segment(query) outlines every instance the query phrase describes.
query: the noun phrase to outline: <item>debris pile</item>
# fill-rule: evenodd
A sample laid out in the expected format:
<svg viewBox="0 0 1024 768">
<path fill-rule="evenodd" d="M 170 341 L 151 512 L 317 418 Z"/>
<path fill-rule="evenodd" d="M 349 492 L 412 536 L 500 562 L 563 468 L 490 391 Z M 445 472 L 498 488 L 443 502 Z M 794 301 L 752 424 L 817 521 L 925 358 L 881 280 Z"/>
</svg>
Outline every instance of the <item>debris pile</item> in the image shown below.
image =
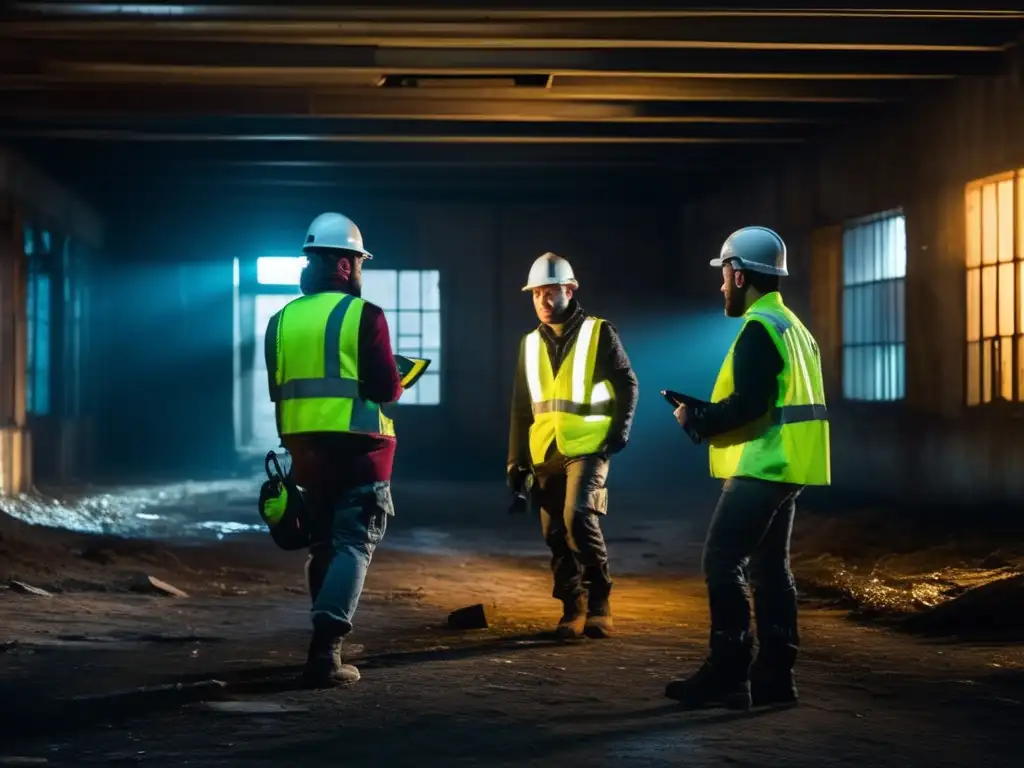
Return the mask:
<svg viewBox="0 0 1024 768">
<path fill-rule="evenodd" d="M 881 620 L 899 625 L 909 630 L 960 634 L 985 630 L 1024 633 L 1024 567 L 1020 562 L 991 567 L 959 565 L 923 570 L 900 568 L 896 557 L 865 565 L 853 564 L 832 555 L 820 555 L 795 564 L 801 591 L 806 595 L 826 604 L 849 609 L 853 618 Z"/>
</svg>

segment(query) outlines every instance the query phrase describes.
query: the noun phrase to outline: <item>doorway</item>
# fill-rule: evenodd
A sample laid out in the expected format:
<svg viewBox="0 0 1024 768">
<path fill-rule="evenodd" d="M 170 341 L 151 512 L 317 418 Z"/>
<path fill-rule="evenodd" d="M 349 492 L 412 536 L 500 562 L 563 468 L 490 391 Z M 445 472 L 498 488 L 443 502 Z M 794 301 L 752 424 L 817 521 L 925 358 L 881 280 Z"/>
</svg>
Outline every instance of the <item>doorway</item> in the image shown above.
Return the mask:
<svg viewBox="0 0 1024 768">
<path fill-rule="evenodd" d="M 274 406 L 269 398 L 264 343 L 266 329 L 271 317 L 299 295 L 298 279 L 304 260 L 289 257 L 264 257 L 248 264 L 235 259 L 234 270 L 234 424 L 236 450 L 243 455 L 262 455 L 279 445 L 276 428 Z"/>
</svg>

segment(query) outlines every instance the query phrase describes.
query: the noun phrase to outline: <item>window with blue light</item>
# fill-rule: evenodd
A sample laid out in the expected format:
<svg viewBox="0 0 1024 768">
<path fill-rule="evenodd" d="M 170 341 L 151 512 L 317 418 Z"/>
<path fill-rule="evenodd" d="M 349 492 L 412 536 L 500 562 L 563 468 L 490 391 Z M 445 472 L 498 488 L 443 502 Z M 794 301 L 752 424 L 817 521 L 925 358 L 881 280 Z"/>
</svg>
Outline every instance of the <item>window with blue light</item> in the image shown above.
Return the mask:
<svg viewBox="0 0 1024 768">
<path fill-rule="evenodd" d="M 45 270 L 48 250 L 52 243 L 48 232 L 41 232 L 37 242 L 30 227 L 25 227 L 24 251 L 28 259 L 27 309 L 26 410 L 33 415 L 48 415 L 51 409 L 51 277 Z"/>
<path fill-rule="evenodd" d="M 905 216 L 895 212 L 852 222 L 845 227 L 843 238 L 843 388 L 845 399 L 864 401 L 893 401 L 905 398 L 906 382 L 906 349 L 904 300 L 907 254 Z"/>
<path fill-rule="evenodd" d="M 268 256 L 257 258 L 257 282 L 262 285 L 285 286 L 298 286 L 302 269 L 306 263 L 305 257 L 284 257 Z"/>
<path fill-rule="evenodd" d="M 393 348 L 397 354 L 431 360 L 431 365 L 414 386 L 402 394 L 400 405 L 438 405 L 441 401 L 440 369 L 441 365 L 441 345 L 440 276 L 438 270 L 388 270 L 367 268 L 364 263 L 362 297 L 382 308 L 387 316 Z M 269 286 L 298 286 L 301 271 L 306 262 L 305 257 L 268 257 L 257 259 L 257 282 Z"/>
</svg>

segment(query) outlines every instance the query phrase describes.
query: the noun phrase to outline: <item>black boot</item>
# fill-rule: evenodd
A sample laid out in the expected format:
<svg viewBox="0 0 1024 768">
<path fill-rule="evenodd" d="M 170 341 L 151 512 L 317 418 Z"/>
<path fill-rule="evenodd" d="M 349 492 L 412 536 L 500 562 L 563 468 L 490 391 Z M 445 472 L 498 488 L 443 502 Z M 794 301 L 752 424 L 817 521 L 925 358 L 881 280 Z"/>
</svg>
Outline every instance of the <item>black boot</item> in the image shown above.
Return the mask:
<svg viewBox="0 0 1024 768">
<path fill-rule="evenodd" d="M 563 614 L 556 628 L 556 636 L 560 639 L 577 639 L 582 637 L 587 613 L 587 595 L 583 594 L 571 600 L 563 600 Z"/>
<path fill-rule="evenodd" d="M 755 591 L 755 606 L 759 651 L 751 670 L 751 684 L 754 706 L 793 705 L 798 702 L 798 694 L 793 675 L 793 670 L 799 651 L 799 635 L 797 623 L 797 593 L 792 589 L 781 592 L 769 593 Z"/>
<path fill-rule="evenodd" d="M 609 599 L 610 590 L 596 591 L 592 589 L 589 594 L 584 634 L 589 638 L 596 639 L 602 639 L 610 637 L 613 633 L 614 627 Z"/>
<path fill-rule="evenodd" d="M 713 632 L 711 640 L 711 653 L 697 672 L 688 678 L 670 682 L 665 689 L 665 696 L 680 702 L 688 709 L 701 709 L 722 707 L 737 710 L 748 710 L 751 706 L 751 687 L 749 678 L 752 655 L 752 639 L 748 632 L 733 633 Z"/>
<path fill-rule="evenodd" d="M 357 668 L 343 662 L 342 654 L 343 638 L 335 627 L 316 626 L 314 630 L 303 672 L 303 681 L 308 687 L 319 688 L 326 688 L 352 684 L 359 681 L 361 676 Z"/>
<path fill-rule="evenodd" d="M 752 702 L 753 706 L 766 706 L 795 705 L 799 699 L 792 670 L 798 653 L 797 645 L 782 643 L 766 643 L 762 641 L 757 658 L 751 668 L 750 675 Z"/>
</svg>

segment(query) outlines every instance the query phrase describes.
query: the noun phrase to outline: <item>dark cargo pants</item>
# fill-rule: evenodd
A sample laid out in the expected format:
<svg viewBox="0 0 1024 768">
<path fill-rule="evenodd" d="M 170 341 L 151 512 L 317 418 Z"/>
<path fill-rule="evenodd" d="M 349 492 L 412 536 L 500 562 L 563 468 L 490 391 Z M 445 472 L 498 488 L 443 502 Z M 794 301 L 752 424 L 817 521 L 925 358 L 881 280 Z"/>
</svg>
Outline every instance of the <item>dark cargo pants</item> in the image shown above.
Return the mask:
<svg viewBox="0 0 1024 768">
<path fill-rule="evenodd" d="M 704 548 L 702 565 L 708 589 L 713 643 L 716 635 L 739 639 L 749 634 L 751 619 L 748 584 L 753 587 L 758 639 L 762 648 L 775 643 L 798 645 L 797 597 L 789 560 L 796 499 L 803 490 L 802 486 L 738 477 L 725 482 L 708 531 Z"/>
<path fill-rule="evenodd" d="M 535 492 L 535 501 L 539 503 L 543 536 L 551 552 L 551 566 L 554 582 L 553 597 L 569 603 L 581 595 L 589 593 L 591 601 L 607 598 L 612 586 L 609 570 L 607 549 L 599 519 L 607 512 L 607 495 L 606 482 L 610 462 L 604 455 L 591 455 L 570 459 L 557 455 L 534 468 L 539 488 Z"/>
</svg>

